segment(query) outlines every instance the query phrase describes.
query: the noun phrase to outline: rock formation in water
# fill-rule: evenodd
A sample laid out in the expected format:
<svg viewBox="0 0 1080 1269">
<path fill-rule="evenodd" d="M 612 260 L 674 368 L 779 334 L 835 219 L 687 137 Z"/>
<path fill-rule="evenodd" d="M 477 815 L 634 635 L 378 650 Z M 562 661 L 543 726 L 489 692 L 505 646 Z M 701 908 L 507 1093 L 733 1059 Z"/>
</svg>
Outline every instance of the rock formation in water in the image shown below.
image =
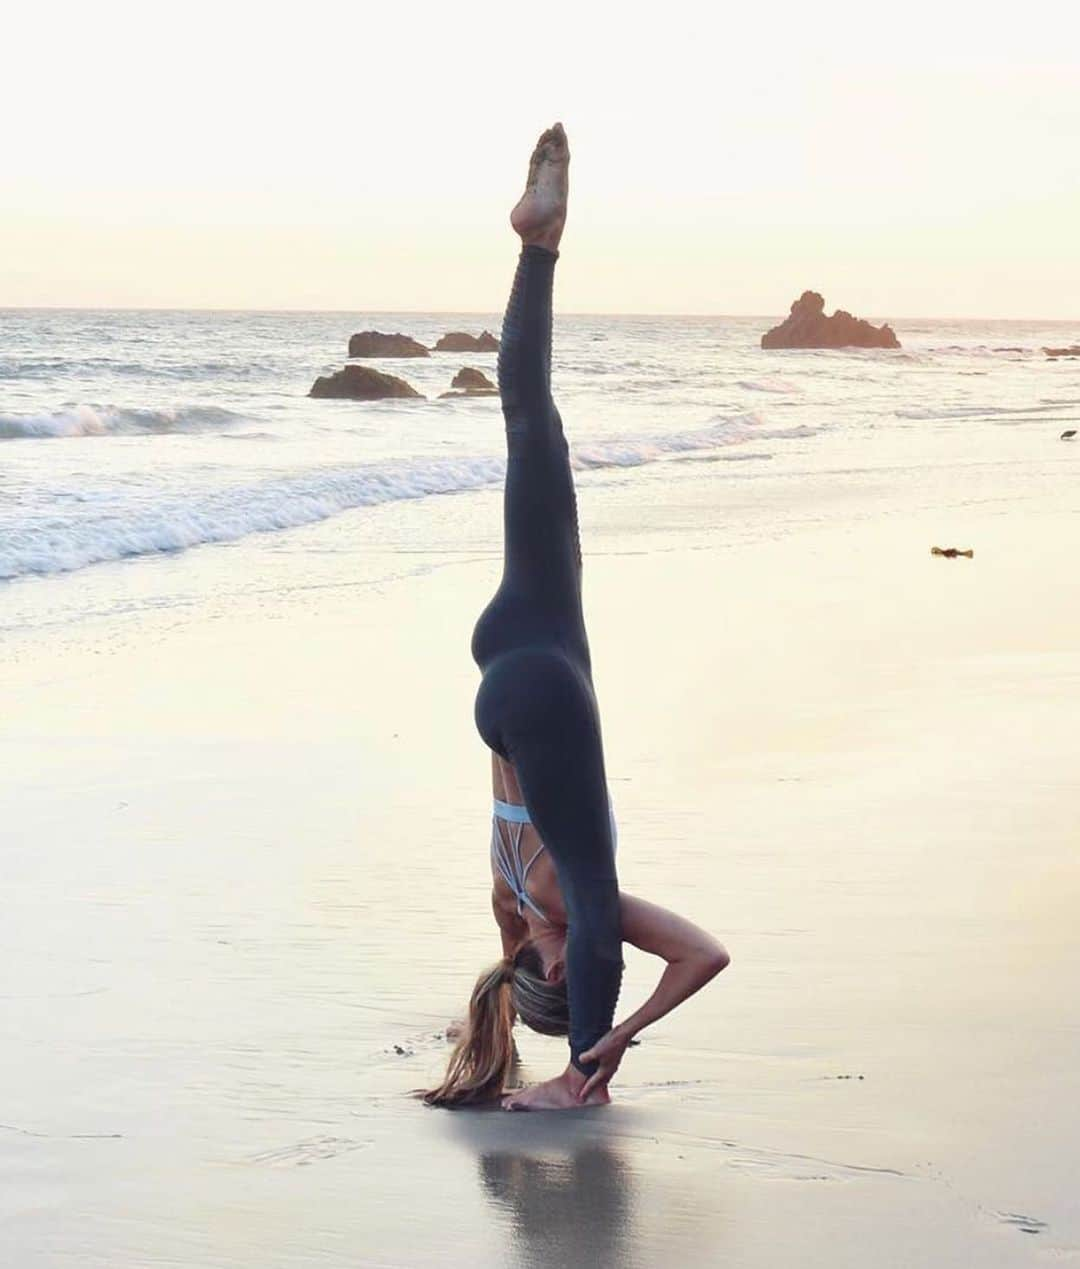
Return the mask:
<svg viewBox="0 0 1080 1269">
<path fill-rule="evenodd" d="M 836 310 L 831 317 L 824 314 L 824 298 L 817 292 L 807 291 L 792 304 L 789 317 L 761 337 L 762 349 L 827 348 L 861 347 L 868 348 L 897 348 L 901 346 L 890 325 L 875 327 L 865 320 L 856 318 L 844 310 Z"/>
<path fill-rule="evenodd" d="M 1066 358 L 1080 358 L 1080 345 L 1067 346 L 1069 347 L 1053 348 L 1045 347 L 1044 351 L 1050 359 Z"/>
<path fill-rule="evenodd" d="M 451 384 L 452 391 L 441 394 L 441 398 L 464 396 L 483 396 L 496 395 L 499 391 L 495 384 L 491 382 L 483 372 L 471 367 L 464 367 L 455 376 Z"/>
<path fill-rule="evenodd" d="M 430 356 L 429 349 L 410 337 L 400 333 L 390 334 L 374 331 L 367 331 L 354 334 L 350 337 L 348 347 L 348 356 L 361 358 L 422 357 Z"/>
<path fill-rule="evenodd" d="M 392 398 L 422 398 L 421 394 L 402 379 L 381 372 L 369 367 L 357 365 L 346 365 L 343 369 L 331 375 L 318 377 L 308 395 L 312 397 L 363 400 L 374 400 Z"/>
<path fill-rule="evenodd" d="M 497 391 L 496 385 L 480 370 L 470 367 L 464 367 L 457 373 L 452 381 L 451 387 L 468 391 Z"/>
<path fill-rule="evenodd" d="M 478 337 L 464 332 L 451 332 L 441 337 L 434 346 L 434 352 L 498 352 L 499 342 L 489 331 L 485 330 Z"/>
</svg>

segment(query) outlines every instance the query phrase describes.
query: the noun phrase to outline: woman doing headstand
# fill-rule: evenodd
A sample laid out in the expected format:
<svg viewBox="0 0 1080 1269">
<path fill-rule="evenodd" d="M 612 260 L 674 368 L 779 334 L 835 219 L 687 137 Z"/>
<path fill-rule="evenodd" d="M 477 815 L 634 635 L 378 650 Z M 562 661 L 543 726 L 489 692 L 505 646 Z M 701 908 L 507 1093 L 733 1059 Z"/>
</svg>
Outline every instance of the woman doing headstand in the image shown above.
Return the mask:
<svg viewBox="0 0 1080 1269">
<path fill-rule="evenodd" d="M 553 275 L 567 208 L 569 150 L 561 123 L 543 133 L 531 157 L 526 189 L 510 217 L 523 245 L 502 329 L 498 376 L 507 440 L 504 516 L 505 547 L 503 581 L 473 630 L 472 652 L 483 674 L 475 709 L 477 729 L 493 753 L 494 814 L 492 842 L 493 908 L 502 939 L 503 958 L 476 982 L 467 1022 L 441 1085 L 425 1096 L 433 1104 L 454 1105 L 501 1096 L 513 1056 L 512 1026 L 515 1016 L 542 1034 L 569 1035 L 570 1063 L 559 1077 L 504 1096 L 506 1109 L 557 1109 L 609 1101 L 607 1087 L 633 1035 L 693 994 L 728 963 L 724 948 L 703 931 L 673 913 L 620 892 L 615 865 L 615 839 L 581 598 L 581 561 L 574 487 L 562 422 L 550 392 Z M 669 962 L 653 995 L 635 1014 L 611 1028 L 621 980 L 623 940 Z"/>
</svg>

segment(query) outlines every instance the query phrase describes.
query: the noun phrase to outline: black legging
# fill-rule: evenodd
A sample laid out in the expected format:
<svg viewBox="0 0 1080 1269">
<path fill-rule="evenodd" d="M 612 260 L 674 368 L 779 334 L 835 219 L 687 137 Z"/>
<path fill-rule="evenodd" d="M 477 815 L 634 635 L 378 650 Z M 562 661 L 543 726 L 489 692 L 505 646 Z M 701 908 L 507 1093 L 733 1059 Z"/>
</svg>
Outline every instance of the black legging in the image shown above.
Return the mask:
<svg viewBox="0 0 1080 1269">
<path fill-rule="evenodd" d="M 504 573 L 499 589 L 475 626 L 471 650 L 484 675 L 476 699 L 475 720 L 485 744 L 513 765 L 531 819 L 554 861 L 568 917 L 567 968 L 571 1060 L 589 1075 L 596 1064 L 580 1062 L 580 1055 L 610 1029 L 622 974 L 619 896 L 599 719 L 581 602 L 581 562 L 574 488 L 561 420 L 550 391 L 553 272 L 557 254 L 532 245 L 522 250 L 503 326 L 499 358 L 499 381 L 508 449 L 504 505 Z"/>
</svg>

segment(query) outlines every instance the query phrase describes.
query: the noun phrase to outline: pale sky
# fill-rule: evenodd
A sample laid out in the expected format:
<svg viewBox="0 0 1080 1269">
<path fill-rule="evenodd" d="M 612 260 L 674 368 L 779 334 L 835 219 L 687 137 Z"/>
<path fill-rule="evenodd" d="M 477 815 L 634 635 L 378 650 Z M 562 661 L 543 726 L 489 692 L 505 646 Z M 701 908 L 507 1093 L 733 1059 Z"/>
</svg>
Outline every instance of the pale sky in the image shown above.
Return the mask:
<svg viewBox="0 0 1080 1269">
<path fill-rule="evenodd" d="M 806 287 L 823 291 L 827 304 L 873 317 L 951 316 L 1080 318 L 1080 3 L 877 2 L 662 3 L 642 11 L 627 4 L 313 0 L 291 5 L 113 0 L 48 5 L 16 1 L 8 10 L 0 94 L 0 305 L 499 311 L 516 248 L 506 221 L 538 131 L 561 118 L 571 139 L 571 202 L 556 301 L 564 311 L 779 314 Z"/>
</svg>

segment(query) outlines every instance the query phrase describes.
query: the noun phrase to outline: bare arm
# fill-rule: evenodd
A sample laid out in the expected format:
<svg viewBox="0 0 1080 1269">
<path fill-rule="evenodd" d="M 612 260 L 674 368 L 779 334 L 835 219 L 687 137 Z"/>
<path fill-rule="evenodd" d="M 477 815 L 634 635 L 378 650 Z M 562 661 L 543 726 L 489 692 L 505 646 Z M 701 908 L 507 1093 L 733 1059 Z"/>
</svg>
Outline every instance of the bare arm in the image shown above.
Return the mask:
<svg viewBox="0 0 1080 1269">
<path fill-rule="evenodd" d="M 624 892 L 621 896 L 622 938 L 642 950 L 662 958 L 667 964 L 655 989 L 646 1002 L 618 1027 L 630 1038 L 671 1011 L 699 990 L 728 965 L 730 959 L 724 946 L 710 934 L 678 914 Z"/>
<path fill-rule="evenodd" d="M 584 1085 L 579 1095 L 583 1101 L 597 1087 L 604 1087 L 614 1074 L 631 1039 L 647 1026 L 666 1015 L 712 980 L 730 961 L 728 953 L 720 942 L 685 918 L 661 907 L 623 892 L 620 897 L 623 940 L 667 961 L 656 988 L 645 1003 L 582 1056 L 599 1062 L 599 1068 Z"/>
</svg>

